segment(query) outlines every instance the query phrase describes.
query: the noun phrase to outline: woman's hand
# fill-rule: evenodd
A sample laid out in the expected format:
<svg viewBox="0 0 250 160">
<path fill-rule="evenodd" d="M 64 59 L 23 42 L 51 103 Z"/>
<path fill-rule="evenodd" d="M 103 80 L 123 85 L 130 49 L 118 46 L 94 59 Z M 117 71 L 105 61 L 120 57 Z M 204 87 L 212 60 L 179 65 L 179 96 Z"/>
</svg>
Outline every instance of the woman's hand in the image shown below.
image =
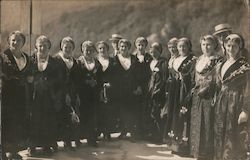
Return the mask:
<svg viewBox="0 0 250 160">
<path fill-rule="evenodd" d="M 238 120 L 238 124 L 240 124 L 244 122 L 247 122 L 248 118 L 248 114 L 246 112 L 242 111 L 239 116 Z"/>
</svg>

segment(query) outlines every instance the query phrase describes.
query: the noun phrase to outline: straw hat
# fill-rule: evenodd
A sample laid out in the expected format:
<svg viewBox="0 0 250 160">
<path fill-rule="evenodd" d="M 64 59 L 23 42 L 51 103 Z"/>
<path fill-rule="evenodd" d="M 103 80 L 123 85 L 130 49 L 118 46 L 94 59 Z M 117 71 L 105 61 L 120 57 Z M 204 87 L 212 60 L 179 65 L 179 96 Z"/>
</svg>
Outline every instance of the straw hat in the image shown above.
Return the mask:
<svg viewBox="0 0 250 160">
<path fill-rule="evenodd" d="M 232 27 L 228 24 L 224 23 L 226 24 L 220 24 L 215 26 L 215 33 L 214 31 L 213 35 L 216 35 L 220 33 L 228 31 L 232 31 Z"/>
<path fill-rule="evenodd" d="M 111 38 L 109 40 L 111 41 L 118 40 L 122 39 L 122 36 L 118 34 L 112 34 Z"/>
</svg>

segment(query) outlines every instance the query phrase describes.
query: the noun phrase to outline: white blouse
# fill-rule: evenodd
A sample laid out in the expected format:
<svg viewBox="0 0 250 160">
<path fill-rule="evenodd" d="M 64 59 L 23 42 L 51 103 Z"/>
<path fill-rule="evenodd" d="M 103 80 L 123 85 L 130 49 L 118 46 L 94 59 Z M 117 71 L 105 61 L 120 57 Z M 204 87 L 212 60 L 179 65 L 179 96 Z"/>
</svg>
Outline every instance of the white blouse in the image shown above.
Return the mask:
<svg viewBox="0 0 250 160">
<path fill-rule="evenodd" d="M 183 62 L 187 57 L 188 56 L 180 56 L 176 58 L 173 62 L 173 67 L 175 71 L 178 71 L 179 68 Z"/>
<path fill-rule="evenodd" d="M 124 57 L 120 54 L 117 55 L 120 62 L 122 66 L 125 70 L 128 70 L 130 68 L 131 64 L 131 57 L 130 56 L 128 57 Z"/>
<path fill-rule="evenodd" d="M 229 67 L 235 63 L 237 61 L 233 59 L 228 59 L 223 65 L 221 69 L 221 77 L 223 78 L 226 72 L 229 68 Z"/>
<path fill-rule="evenodd" d="M 169 68 L 173 68 L 173 63 L 174 61 L 177 57 L 172 56 L 169 60 L 168 65 Z"/>
<path fill-rule="evenodd" d="M 202 72 L 204 68 L 208 65 L 209 65 L 210 62 L 211 64 L 211 58 L 214 56 L 208 56 L 210 57 L 202 55 L 197 62 L 196 67 L 196 71 L 198 72 Z"/>
<path fill-rule="evenodd" d="M 102 66 L 102 71 L 104 71 L 108 68 L 109 64 L 109 59 L 106 59 L 101 56 L 100 57 L 99 55 L 98 60 Z"/>
<path fill-rule="evenodd" d="M 37 56 L 37 60 L 38 64 L 37 62 L 38 68 L 39 71 L 43 71 L 47 68 L 49 56 L 45 57 L 47 58 L 42 60 L 38 57 L 40 56 Z"/>
<path fill-rule="evenodd" d="M 15 55 L 13 55 L 14 58 L 20 72 L 24 67 L 25 69 L 26 63 L 27 65 L 27 60 L 24 54 L 22 53 L 21 57 L 19 58 L 15 57 Z"/>
<path fill-rule="evenodd" d="M 153 59 L 150 64 L 150 67 L 151 71 L 154 71 L 156 66 L 158 62 L 158 60 L 154 59 Z"/>
<path fill-rule="evenodd" d="M 72 58 L 66 59 L 68 58 L 64 58 L 63 54 L 61 51 L 59 54 L 66 65 L 68 69 L 71 69 L 72 68 L 74 63 Z"/>
<path fill-rule="evenodd" d="M 137 55 L 137 59 L 138 58 L 140 63 L 143 63 L 144 61 L 144 55 Z"/>
</svg>

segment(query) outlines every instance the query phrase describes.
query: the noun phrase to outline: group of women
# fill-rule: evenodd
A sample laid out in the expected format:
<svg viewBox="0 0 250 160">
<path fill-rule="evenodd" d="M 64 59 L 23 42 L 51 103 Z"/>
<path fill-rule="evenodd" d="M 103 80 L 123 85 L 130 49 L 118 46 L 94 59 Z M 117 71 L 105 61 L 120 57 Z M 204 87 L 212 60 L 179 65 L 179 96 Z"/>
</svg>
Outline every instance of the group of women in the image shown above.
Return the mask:
<svg viewBox="0 0 250 160">
<path fill-rule="evenodd" d="M 1 77 L 3 81 L 2 92 L 2 141 L 3 151 L 8 159 L 21 159 L 17 152 L 29 146 L 29 153 L 34 156 L 37 152 L 35 147 L 42 147 L 45 155 L 57 151 L 57 141 L 62 140 L 65 148 L 72 148 L 71 141 L 75 141 L 77 147 L 81 145 L 80 139 L 86 138 L 89 146 L 97 146 L 97 138 L 102 132 L 105 140 L 111 140 L 110 133 L 115 132 L 121 132 L 118 138 L 122 139 L 126 138 L 128 132 L 131 133 L 130 141 L 134 142 L 140 139 L 150 140 L 156 143 L 167 143 L 174 153 L 186 156 L 190 155 L 198 159 L 217 160 L 242 160 L 246 158 L 247 142 L 246 144 L 248 110 L 249 105 L 245 99 L 247 82 L 247 75 L 250 68 L 247 58 L 241 54 L 244 49 L 244 39 L 238 34 L 231 33 L 225 38 L 222 48 L 213 35 L 208 35 L 201 37 L 200 42 L 202 55 L 197 57 L 193 54 L 191 41 L 187 38 L 171 38 L 167 44 L 171 56 L 168 60 L 162 57 L 162 45 L 157 42 L 152 43 L 149 49 L 149 53 L 145 51 L 149 42 L 143 37 L 138 37 L 134 42 L 136 50 L 132 55 L 131 50 L 131 42 L 123 38 L 112 39 L 112 45 L 116 52 L 110 56 L 108 43 L 100 41 L 95 44 L 90 41 L 84 41 L 81 45 L 81 56 L 75 59 L 72 54 L 76 46 L 72 38 L 67 36 L 60 41 L 60 51 L 52 56 L 50 52 L 51 43 L 47 36 L 41 35 L 35 40 L 35 52 L 30 56 L 22 51 L 25 41 L 25 37 L 20 31 L 13 31 L 8 38 L 9 47 L 1 55 L 2 72 Z M 224 50 L 225 55 L 219 56 L 220 49 Z"/>
</svg>

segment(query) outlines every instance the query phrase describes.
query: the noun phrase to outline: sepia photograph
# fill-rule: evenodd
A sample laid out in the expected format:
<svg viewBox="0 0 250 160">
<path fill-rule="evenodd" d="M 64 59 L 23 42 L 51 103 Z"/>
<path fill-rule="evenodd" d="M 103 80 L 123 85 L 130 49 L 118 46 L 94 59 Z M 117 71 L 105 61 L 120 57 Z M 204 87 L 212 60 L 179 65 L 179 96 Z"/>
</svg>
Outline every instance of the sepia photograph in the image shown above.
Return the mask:
<svg viewBox="0 0 250 160">
<path fill-rule="evenodd" d="M 250 0 L 0 0 L 0 160 L 250 160 L 250 21 Z"/>
</svg>

